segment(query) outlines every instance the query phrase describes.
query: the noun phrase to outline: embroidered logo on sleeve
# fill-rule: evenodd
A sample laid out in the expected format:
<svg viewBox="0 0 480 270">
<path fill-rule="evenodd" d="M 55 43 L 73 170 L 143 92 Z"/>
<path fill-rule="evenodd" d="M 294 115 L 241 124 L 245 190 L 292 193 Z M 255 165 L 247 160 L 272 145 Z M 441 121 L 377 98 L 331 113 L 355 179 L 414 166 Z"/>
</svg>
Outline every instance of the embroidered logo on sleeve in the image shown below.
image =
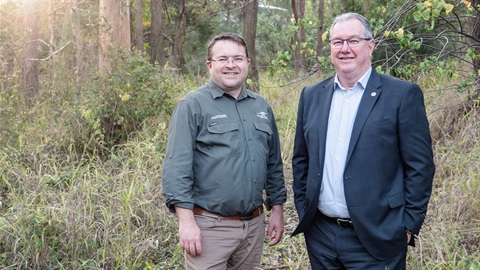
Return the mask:
<svg viewBox="0 0 480 270">
<path fill-rule="evenodd" d="M 258 115 L 256 116 L 263 119 L 267 119 L 268 121 L 267 113 L 265 112 L 259 112 L 255 115 Z"/>
</svg>

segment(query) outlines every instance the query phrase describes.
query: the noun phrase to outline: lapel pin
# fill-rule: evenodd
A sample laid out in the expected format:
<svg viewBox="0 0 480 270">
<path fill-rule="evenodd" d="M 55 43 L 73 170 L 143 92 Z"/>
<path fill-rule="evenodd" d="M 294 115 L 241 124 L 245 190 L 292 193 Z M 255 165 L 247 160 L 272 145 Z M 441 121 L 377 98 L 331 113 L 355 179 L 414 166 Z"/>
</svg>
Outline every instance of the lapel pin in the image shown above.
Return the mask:
<svg viewBox="0 0 480 270">
<path fill-rule="evenodd" d="M 371 95 L 373 97 L 374 97 L 378 94 L 376 92 L 372 92 Z"/>
</svg>

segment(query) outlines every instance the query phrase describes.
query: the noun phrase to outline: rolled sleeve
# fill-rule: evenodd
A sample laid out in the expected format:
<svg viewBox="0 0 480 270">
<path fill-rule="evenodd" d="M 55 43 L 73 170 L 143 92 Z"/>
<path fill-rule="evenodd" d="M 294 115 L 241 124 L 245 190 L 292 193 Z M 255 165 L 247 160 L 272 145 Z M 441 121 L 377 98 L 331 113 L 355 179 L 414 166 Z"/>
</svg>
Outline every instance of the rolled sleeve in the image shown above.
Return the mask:
<svg viewBox="0 0 480 270">
<path fill-rule="evenodd" d="M 175 110 L 170 123 L 168 138 L 168 143 L 162 171 L 162 185 L 165 202 L 168 208 L 173 211 L 175 205 L 190 209 L 193 208 L 194 203 L 192 189 L 194 179 L 192 169 L 193 161 L 194 127 L 192 126 L 193 120 L 191 109 L 187 101 L 180 101 Z"/>
<path fill-rule="evenodd" d="M 287 198 L 286 193 L 286 189 L 284 183 L 283 165 L 281 155 L 281 151 L 279 135 L 275 119 L 273 112 L 270 111 L 271 126 L 273 131 L 272 136 L 271 144 L 269 150 L 269 158 L 267 166 L 268 173 L 267 174 L 266 186 L 265 189 L 267 197 L 265 202 L 267 209 L 271 209 L 272 205 L 279 205 L 285 203 Z"/>
</svg>

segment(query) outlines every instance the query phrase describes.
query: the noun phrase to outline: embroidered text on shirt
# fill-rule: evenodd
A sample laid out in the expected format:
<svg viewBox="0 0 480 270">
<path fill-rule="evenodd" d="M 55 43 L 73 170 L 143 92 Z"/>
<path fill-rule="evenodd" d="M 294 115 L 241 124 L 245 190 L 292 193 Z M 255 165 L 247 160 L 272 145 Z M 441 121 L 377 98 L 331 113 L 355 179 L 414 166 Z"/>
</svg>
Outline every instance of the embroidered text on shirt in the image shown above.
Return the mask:
<svg viewBox="0 0 480 270">
<path fill-rule="evenodd" d="M 227 115 L 226 114 L 222 114 L 220 115 L 216 115 L 210 118 L 213 120 L 214 119 L 227 118 Z"/>
</svg>

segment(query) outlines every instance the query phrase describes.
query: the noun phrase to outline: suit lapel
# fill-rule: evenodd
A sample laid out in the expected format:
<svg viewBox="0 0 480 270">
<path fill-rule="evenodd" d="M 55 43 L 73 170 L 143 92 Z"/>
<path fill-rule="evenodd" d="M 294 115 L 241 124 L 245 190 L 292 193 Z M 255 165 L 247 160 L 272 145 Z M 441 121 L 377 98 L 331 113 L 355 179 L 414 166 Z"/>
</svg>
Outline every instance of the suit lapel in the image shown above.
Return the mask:
<svg viewBox="0 0 480 270">
<path fill-rule="evenodd" d="M 314 120 L 317 127 L 318 148 L 318 152 L 319 168 L 323 168 L 324 165 L 326 140 L 329 114 L 331 106 L 331 102 L 333 97 L 334 78 L 331 79 L 320 85 L 316 91 L 316 95 L 312 97 L 312 106 L 316 106 L 311 109 L 315 112 L 315 116 Z M 312 202 L 310 206 L 307 210 L 306 214 L 314 216 L 317 208 L 318 198 L 320 192 L 321 184 L 321 180 L 316 183 L 315 193 L 314 193 Z"/>
<path fill-rule="evenodd" d="M 324 150 L 326 146 L 326 142 L 328 123 L 331 105 L 333 97 L 334 89 L 334 76 L 332 79 L 327 82 L 319 92 L 317 104 L 318 104 L 319 108 L 318 107 L 319 116 L 317 120 L 318 126 L 319 150 L 320 155 L 319 157 L 320 165 L 323 169 L 324 163 L 325 152 Z"/>
<path fill-rule="evenodd" d="M 359 106 L 355 120 L 351 136 L 347 157 L 346 163 L 348 163 L 352 153 L 358 140 L 360 134 L 370 113 L 378 99 L 381 93 L 381 84 L 380 75 L 373 70 L 372 72 L 361 100 Z"/>
</svg>

